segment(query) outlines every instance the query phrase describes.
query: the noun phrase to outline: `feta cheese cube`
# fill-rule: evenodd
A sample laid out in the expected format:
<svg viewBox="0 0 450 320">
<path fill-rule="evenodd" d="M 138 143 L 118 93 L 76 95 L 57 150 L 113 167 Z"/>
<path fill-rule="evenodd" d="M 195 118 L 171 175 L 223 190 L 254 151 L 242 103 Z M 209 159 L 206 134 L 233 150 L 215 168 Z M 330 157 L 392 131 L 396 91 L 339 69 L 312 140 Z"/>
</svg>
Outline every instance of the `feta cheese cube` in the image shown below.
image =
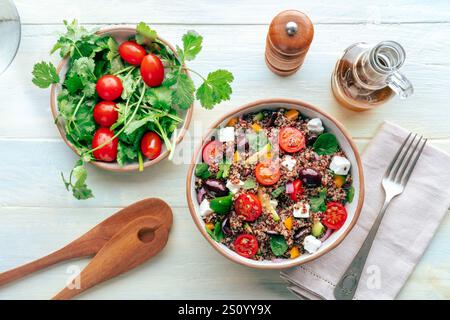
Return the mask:
<svg viewBox="0 0 450 320">
<path fill-rule="evenodd" d="M 305 237 L 303 244 L 304 248 L 307 252 L 312 253 L 316 252 L 319 248 L 321 246 L 322 242 L 313 236 L 311 235 L 309 235 Z"/>
<path fill-rule="evenodd" d="M 321 119 L 317 118 L 312 118 L 314 119 L 309 120 L 307 124 L 307 126 L 308 130 L 312 133 L 319 134 L 323 133 L 324 129 Z"/>
<path fill-rule="evenodd" d="M 270 205 L 273 206 L 271 207 L 275 209 L 278 205 L 278 201 L 276 199 L 272 199 L 268 202 L 270 202 Z"/>
<path fill-rule="evenodd" d="M 290 155 L 286 155 L 281 163 L 281 165 L 287 169 L 288 171 L 292 171 L 296 164 L 296 160 L 291 156 Z"/>
<path fill-rule="evenodd" d="M 238 184 L 234 184 L 229 180 L 227 180 L 226 186 L 229 190 L 231 192 L 234 194 L 236 194 L 241 188 L 244 184 L 244 182 L 240 180 Z"/>
<path fill-rule="evenodd" d="M 203 217 L 205 217 L 210 214 L 214 212 L 213 211 L 210 207 L 210 204 L 208 200 L 206 199 L 205 199 L 201 202 L 200 207 L 200 215 Z"/>
<path fill-rule="evenodd" d="M 219 129 L 219 141 L 222 142 L 227 142 L 234 141 L 235 137 L 234 132 L 234 127 L 227 127 Z"/>
<path fill-rule="evenodd" d="M 309 203 L 303 201 L 296 203 L 294 206 L 293 214 L 295 218 L 309 218 L 310 214 L 310 207 Z"/>
<path fill-rule="evenodd" d="M 333 156 L 329 167 L 335 174 L 340 175 L 347 175 L 350 169 L 351 165 L 350 161 L 346 158 L 341 156 Z"/>
</svg>

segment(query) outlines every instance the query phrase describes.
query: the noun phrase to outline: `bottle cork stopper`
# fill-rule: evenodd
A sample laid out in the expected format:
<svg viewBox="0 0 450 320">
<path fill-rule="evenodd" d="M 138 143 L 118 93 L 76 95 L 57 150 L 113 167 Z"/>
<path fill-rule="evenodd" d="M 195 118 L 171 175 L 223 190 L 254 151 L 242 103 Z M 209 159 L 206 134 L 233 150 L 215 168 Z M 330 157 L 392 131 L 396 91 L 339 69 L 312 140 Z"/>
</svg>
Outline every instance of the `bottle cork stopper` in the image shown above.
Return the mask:
<svg viewBox="0 0 450 320">
<path fill-rule="evenodd" d="M 305 57 L 307 53 L 314 36 L 314 27 L 308 16 L 301 12 L 296 10 L 287 10 L 278 14 L 271 22 L 267 36 L 266 47 L 266 62 L 269 68 L 274 72 L 283 76 L 289 75 L 297 71 L 303 63 Z"/>
</svg>

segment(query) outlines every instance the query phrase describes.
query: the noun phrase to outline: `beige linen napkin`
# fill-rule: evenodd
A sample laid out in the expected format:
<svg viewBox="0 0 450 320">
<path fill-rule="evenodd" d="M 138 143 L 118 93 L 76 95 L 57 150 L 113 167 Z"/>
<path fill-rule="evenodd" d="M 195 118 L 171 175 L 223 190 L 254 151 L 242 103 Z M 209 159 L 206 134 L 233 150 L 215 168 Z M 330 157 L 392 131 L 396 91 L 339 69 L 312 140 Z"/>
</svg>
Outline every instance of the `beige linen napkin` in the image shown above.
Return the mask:
<svg viewBox="0 0 450 320">
<path fill-rule="evenodd" d="M 417 264 L 450 206 L 450 155 L 435 148 L 428 142 L 403 193 L 392 201 L 383 219 L 367 260 L 354 299 L 394 299 Z M 290 283 L 289 289 L 301 298 L 312 299 L 334 299 L 333 289 L 359 249 L 375 219 L 384 201 L 384 194 L 381 184 L 381 180 L 388 165 L 409 132 L 394 124 L 385 122 L 367 147 L 362 157 L 365 179 L 365 202 L 358 222 L 349 234 L 338 247 L 314 261 L 282 272 L 281 276 Z"/>
</svg>

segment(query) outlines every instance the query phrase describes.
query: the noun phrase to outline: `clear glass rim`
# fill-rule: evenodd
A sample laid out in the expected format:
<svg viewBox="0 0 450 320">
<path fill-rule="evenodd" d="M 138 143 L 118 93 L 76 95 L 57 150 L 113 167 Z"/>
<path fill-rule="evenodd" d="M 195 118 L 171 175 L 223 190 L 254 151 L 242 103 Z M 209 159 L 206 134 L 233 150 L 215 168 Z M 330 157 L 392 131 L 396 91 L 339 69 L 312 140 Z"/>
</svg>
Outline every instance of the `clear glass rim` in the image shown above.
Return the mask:
<svg viewBox="0 0 450 320">
<path fill-rule="evenodd" d="M 10 61 L 5 65 L 3 69 L 0 69 L 0 75 L 4 73 L 8 68 L 14 60 L 18 52 L 20 46 L 21 40 L 22 31 L 21 28 L 21 20 L 17 8 L 12 0 L 6 0 L 10 5 L 13 11 L 15 16 L 13 20 L 13 21 L 17 21 L 19 34 L 15 50 L 13 54 L 10 58 Z"/>
<path fill-rule="evenodd" d="M 403 64 L 406 58 L 406 54 L 404 48 L 398 43 L 394 41 L 382 41 L 375 46 L 370 52 L 370 62 L 376 71 L 384 74 L 394 72 L 400 68 Z M 390 56 L 387 56 L 382 53 L 382 51 L 388 49 L 389 49 Z"/>
</svg>

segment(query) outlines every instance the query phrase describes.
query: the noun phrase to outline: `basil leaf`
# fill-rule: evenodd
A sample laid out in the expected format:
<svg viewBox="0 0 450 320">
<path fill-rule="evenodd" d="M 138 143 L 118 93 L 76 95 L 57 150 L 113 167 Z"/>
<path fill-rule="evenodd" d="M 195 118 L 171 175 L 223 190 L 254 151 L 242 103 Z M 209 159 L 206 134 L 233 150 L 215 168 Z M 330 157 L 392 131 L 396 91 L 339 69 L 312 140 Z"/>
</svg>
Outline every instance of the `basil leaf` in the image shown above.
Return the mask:
<svg viewBox="0 0 450 320">
<path fill-rule="evenodd" d="M 327 190 L 324 188 L 323 188 L 319 191 L 319 195 L 310 199 L 310 206 L 312 211 L 315 212 L 324 212 L 326 209 L 326 202 Z"/>
<path fill-rule="evenodd" d="M 270 245 L 271 249 L 275 256 L 280 256 L 284 254 L 287 251 L 288 247 L 287 242 L 286 244 L 285 238 L 281 235 L 275 235 L 271 237 L 270 241 Z"/>
<path fill-rule="evenodd" d="M 219 164 L 219 170 L 216 176 L 219 179 L 228 177 L 229 173 L 229 172 L 231 165 L 230 163 L 223 163 Z"/>
<path fill-rule="evenodd" d="M 211 237 L 211 238 L 217 242 L 221 242 L 221 241 L 224 237 L 224 236 L 220 222 L 216 222 L 213 230 L 211 230 L 205 227 L 205 228 L 207 232 Z"/>
<path fill-rule="evenodd" d="M 209 171 L 209 165 L 205 163 L 198 163 L 195 169 L 195 176 L 200 177 L 198 178 L 204 179 L 208 178 L 211 174 Z"/>
<path fill-rule="evenodd" d="M 216 213 L 221 214 L 225 214 L 229 212 L 231 208 L 233 195 L 230 193 L 229 195 L 215 198 L 210 201 L 210 208 Z"/>
<path fill-rule="evenodd" d="M 327 155 L 332 154 L 338 151 L 339 146 L 336 138 L 333 134 L 329 133 L 325 133 L 320 135 L 314 143 L 313 148 L 316 153 L 320 155 Z"/>
</svg>

